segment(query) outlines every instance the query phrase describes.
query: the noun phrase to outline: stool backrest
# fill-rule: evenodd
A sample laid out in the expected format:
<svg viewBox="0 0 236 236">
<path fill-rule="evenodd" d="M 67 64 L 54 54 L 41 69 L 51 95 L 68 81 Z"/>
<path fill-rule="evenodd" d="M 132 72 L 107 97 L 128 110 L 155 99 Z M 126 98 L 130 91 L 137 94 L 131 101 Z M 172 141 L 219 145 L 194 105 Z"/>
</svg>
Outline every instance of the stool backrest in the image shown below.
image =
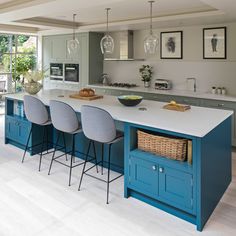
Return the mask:
<svg viewBox="0 0 236 236">
<path fill-rule="evenodd" d="M 46 107 L 43 103 L 42 101 L 35 97 L 29 95 L 25 95 L 24 98 L 24 109 L 26 117 L 30 122 L 41 125 L 49 121 L 49 116 L 48 111 Z"/>
<path fill-rule="evenodd" d="M 116 132 L 115 123 L 113 119 L 110 114 L 106 111 L 100 108 L 95 107 L 86 105 L 81 106 L 81 119 L 83 131 L 86 137 L 92 140 L 94 140 L 103 143 L 107 143 L 113 141 L 116 137 Z"/>
<path fill-rule="evenodd" d="M 72 133 L 79 129 L 80 128 L 80 124 L 78 120 L 78 118 L 75 111 L 74 110 L 71 106 L 63 102 L 59 101 L 51 100 L 50 103 L 50 112 L 53 126 L 58 130 L 64 132 L 68 133 Z"/>
</svg>

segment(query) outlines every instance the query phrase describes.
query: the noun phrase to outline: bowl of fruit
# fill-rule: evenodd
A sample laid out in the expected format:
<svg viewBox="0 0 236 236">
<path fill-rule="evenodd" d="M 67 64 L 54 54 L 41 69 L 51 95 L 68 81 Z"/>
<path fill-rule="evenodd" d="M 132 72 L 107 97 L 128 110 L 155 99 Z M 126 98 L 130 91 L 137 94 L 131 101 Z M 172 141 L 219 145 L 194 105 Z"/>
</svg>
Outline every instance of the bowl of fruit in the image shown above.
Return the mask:
<svg viewBox="0 0 236 236">
<path fill-rule="evenodd" d="M 118 99 L 120 103 L 126 106 L 135 106 L 139 104 L 142 100 L 143 98 L 142 96 L 134 95 L 121 95 L 123 96 L 118 96 Z"/>
</svg>

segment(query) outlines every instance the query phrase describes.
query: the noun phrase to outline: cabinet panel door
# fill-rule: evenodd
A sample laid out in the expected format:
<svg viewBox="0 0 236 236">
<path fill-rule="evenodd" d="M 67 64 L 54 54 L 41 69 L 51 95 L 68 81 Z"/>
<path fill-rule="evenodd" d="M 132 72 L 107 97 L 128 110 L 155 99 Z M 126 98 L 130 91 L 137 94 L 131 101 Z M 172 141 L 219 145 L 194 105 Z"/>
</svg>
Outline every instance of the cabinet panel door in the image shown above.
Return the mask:
<svg viewBox="0 0 236 236">
<path fill-rule="evenodd" d="M 178 208 L 189 211 L 191 212 L 193 208 L 193 192 L 192 175 L 184 172 L 178 171 L 174 169 L 168 167 L 164 167 L 160 166 L 159 169 L 159 194 L 160 200 Z"/>
<path fill-rule="evenodd" d="M 52 59 L 55 61 L 60 61 L 62 62 L 66 60 L 66 49 L 67 51 L 66 45 L 66 41 L 64 37 L 60 35 L 56 36 L 53 36 L 52 39 Z"/>
<path fill-rule="evenodd" d="M 158 167 L 156 163 L 146 160 L 141 159 L 133 156 L 130 157 L 129 170 L 129 182 L 130 186 L 136 190 L 149 196 L 156 198 L 158 195 Z"/>
<path fill-rule="evenodd" d="M 14 118 L 6 118 L 6 137 L 20 144 L 25 145 L 30 131 L 31 123 L 24 121 L 19 120 Z"/>
<path fill-rule="evenodd" d="M 6 137 L 15 141 L 17 141 L 18 137 L 18 130 L 17 121 L 16 121 L 13 119 L 6 118 L 6 122 L 5 120 L 6 124 L 5 126 L 6 130 Z"/>
<path fill-rule="evenodd" d="M 20 122 L 18 126 L 18 142 L 23 145 L 26 145 L 27 140 L 30 130 L 31 124 L 26 122 Z"/>
</svg>

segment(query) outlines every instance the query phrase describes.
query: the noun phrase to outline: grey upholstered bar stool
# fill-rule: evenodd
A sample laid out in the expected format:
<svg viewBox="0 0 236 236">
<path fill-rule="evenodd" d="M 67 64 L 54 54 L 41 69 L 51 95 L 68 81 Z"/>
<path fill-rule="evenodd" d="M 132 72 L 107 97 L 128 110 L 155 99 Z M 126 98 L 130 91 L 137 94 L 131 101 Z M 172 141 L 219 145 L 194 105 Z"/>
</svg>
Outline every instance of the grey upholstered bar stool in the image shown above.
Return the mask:
<svg viewBox="0 0 236 236">
<path fill-rule="evenodd" d="M 22 160 L 22 164 L 24 161 L 27 150 L 36 146 L 42 145 L 41 146 L 40 158 L 39 163 L 39 172 L 41 168 L 41 164 L 43 153 L 43 149 L 45 142 L 47 146 L 47 153 L 44 154 L 48 154 L 48 132 L 47 127 L 52 123 L 47 109 L 45 105 L 42 102 L 42 101 L 35 97 L 29 95 L 25 95 L 24 98 L 24 109 L 26 117 L 32 124 L 36 124 L 42 126 L 43 128 L 43 134 L 41 143 L 35 145 L 31 147 L 29 147 L 29 141 L 32 134 L 32 125 L 30 131 L 30 132 L 28 136 Z M 45 139 L 45 135 L 46 137 L 46 142 Z"/>
<path fill-rule="evenodd" d="M 55 147 L 50 166 L 49 168 L 48 175 L 50 175 L 50 173 L 53 161 L 55 161 L 65 166 L 69 167 L 70 170 L 69 175 L 69 187 L 71 184 L 71 179 L 72 169 L 84 163 L 84 162 L 78 163 L 80 164 L 74 164 L 73 166 L 73 161 L 75 154 L 75 135 L 80 133 L 82 132 L 81 125 L 76 114 L 76 113 L 73 108 L 69 105 L 63 102 L 54 100 L 50 100 L 50 112 L 53 126 L 58 132 L 58 134 L 56 142 Z M 62 155 L 55 157 L 60 136 L 61 132 L 64 136 L 64 133 L 71 134 L 72 136 L 72 145 L 71 156 L 70 165 L 68 165 L 57 160 L 58 158 L 62 156 Z M 65 154 L 67 153 L 65 150 Z"/>
<path fill-rule="evenodd" d="M 85 105 L 81 107 L 81 118 L 83 131 L 86 137 L 90 140 L 89 143 L 86 157 L 81 176 L 78 190 L 80 191 L 80 188 L 82 183 L 83 175 L 85 174 L 89 176 L 107 183 L 107 196 L 106 203 L 109 204 L 109 184 L 123 175 L 123 174 L 120 175 L 111 180 L 110 179 L 111 153 L 111 149 L 112 145 L 123 139 L 123 132 L 116 130 L 115 123 L 113 119 L 110 114 L 106 111 L 97 107 Z M 92 142 L 95 153 L 95 148 L 94 141 L 98 142 L 102 144 L 102 159 L 97 165 L 101 163 L 102 173 L 103 175 L 104 157 L 104 144 L 107 144 L 109 146 L 108 157 L 108 173 L 106 181 L 102 179 L 87 173 L 91 169 L 96 166 L 96 164 L 86 170 L 86 164 L 89 160 L 88 159 L 88 155 L 90 148 Z"/>
</svg>

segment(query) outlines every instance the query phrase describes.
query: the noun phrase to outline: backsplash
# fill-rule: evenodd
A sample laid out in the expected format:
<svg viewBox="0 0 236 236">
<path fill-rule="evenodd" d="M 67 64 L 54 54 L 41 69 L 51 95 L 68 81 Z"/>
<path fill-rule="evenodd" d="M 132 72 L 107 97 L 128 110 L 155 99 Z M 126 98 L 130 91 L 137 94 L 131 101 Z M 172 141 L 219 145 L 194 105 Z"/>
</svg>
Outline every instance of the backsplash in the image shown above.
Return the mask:
<svg viewBox="0 0 236 236">
<path fill-rule="evenodd" d="M 154 87 L 154 83 L 155 79 L 167 79 L 172 81 L 173 85 L 173 89 L 182 90 L 187 90 L 187 78 L 192 77 L 196 78 L 197 91 L 210 92 L 212 86 L 221 87 L 225 87 L 230 95 L 236 95 L 236 62 L 206 62 L 166 61 L 160 62 L 162 61 L 126 62 L 113 62 L 104 62 L 104 72 L 108 73 L 112 82 L 134 83 L 140 86 L 144 86 L 139 74 L 139 67 L 143 64 L 148 64 L 153 66 L 153 78 L 151 82 L 151 86 Z"/>
</svg>

